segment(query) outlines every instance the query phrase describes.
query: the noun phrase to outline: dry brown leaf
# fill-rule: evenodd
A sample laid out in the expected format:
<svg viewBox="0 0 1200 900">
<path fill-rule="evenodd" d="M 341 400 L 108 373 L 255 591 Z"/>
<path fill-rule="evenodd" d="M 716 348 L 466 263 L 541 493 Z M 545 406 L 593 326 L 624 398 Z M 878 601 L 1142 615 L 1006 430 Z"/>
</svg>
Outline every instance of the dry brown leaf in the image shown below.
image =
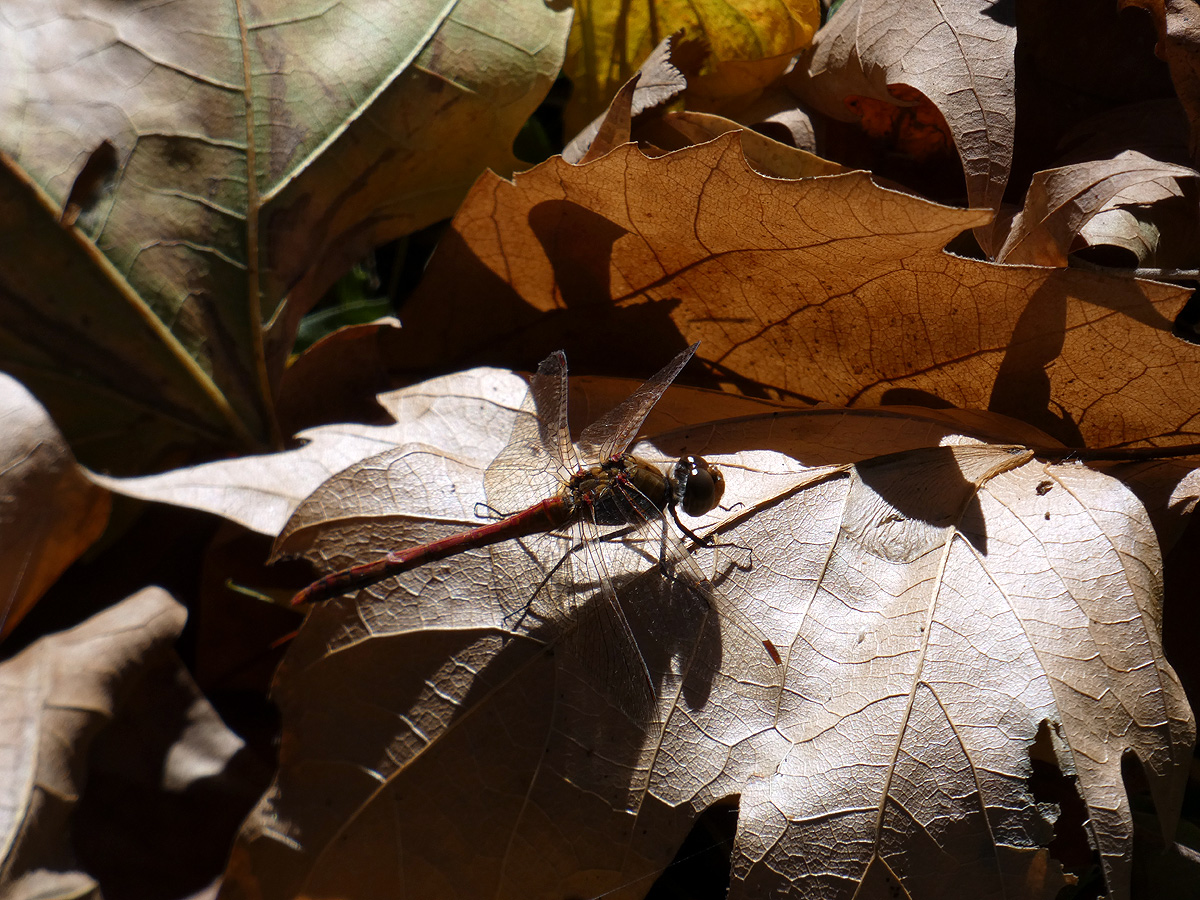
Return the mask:
<svg viewBox="0 0 1200 900">
<path fill-rule="evenodd" d="M 1126 897 L 1133 833 L 1121 778 L 1121 755 L 1133 751 L 1146 766 L 1165 830 L 1173 829 L 1195 730 L 1175 675 L 1160 657 L 1158 551 L 1143 509 L 1121 484 L 1078 465 L 1046 465 L 1019 448 L 973 444 L 956 435 L 947 412 L 812 410 L 686 427 L 638 448 L 652 460 L 699 451 L 722 464 L 734 508 L 702 521 L 716 528 L 716 550 L 696 549 L 697 562 L 786 655 L 782 693 L 737 630 L 709 619 L 661 579 L 652 563 L 616 577 L 638 627 L 653 637 L 662 692 L 659 720 L 642 728 L 617 712 L 557 638 L 571 623 L 527 604 L 545 565 L 512 542 L 419 569 L 313 613 L 288 654 L 274 688 L 285 719 L 279 777 L 243 830 L 227 879 L 226 897 L 380 896 L 403 889 L 420 896 L 641 896 L 705 807 L 740 796 L 732 896 L 891 897 L 896 886 L 926 897 L 958 898 L 987 884 L 998 895 L 1053 896 L 1064 880 L 1046 850 L 1054 814 L 1028 793 L 1031 747 L 1048 733 L 1060 769 L 1077 779 L 1114 898 Z M 330 567 L 366 560 L 386 548 L 430 539 L 474 523 L 502 412 L 499 419 L 460 419 L 453 450 L 411 444 L 366 460 L 327 482 L 299 511 L 282 538 Z"/>
<path fill-rule="evenodd" d="M 85 889 L 103 887 L 106 896 L 126 896 L 153 883 L 162 896 L 189 896 L 215 879 L 224 861 L 223 848 L 239 816 L 261 784 L 261 768 L 240 754 L 243 742 L 227 728 L 196 687 L 172 649 L 185 621 L 185 610 L 160 589 L 148 588 L 68 631 L 44 637 L 0 666 L 0 704 L 4 723 L 4 795 L 0 807 L 0 894 L 6 897 L 83 896 Z"/>
<path fill-rule="evenodd" d="M 847 0 L 815 37 L 806 76 L 798 72 L 793 85 L 802 98 L 831 117 L 849 121 L 858 117 L 845 105 L 848 97 L 862 97 L 892 105 L 899 105 L 889 86 L 908 86 L 928 98 L 946 119 L 962 163 L 971 207 L 998 210 L 1010 172 L 1016 116 L 1013 87 L 1016 23 L 1005 19 L 1000 5 L 984 0 L 955 0 L 951 2 L 910 2 L 898 7 L 886 0 Z M 974 233 L 985 251 L 993 255 L 1001 241 L 987 225 L 979 225 Z"/>
<path fill-rule="evenodd" d="M 579 369 L 628 371 L 651 352 L 702 339 L 699 353 L 725 385 L 753 394 L 769 386 L 790 398 L 840 405 L 912 404 L 986 408 L 1019 418 L 1072 446 L 1195 441 L 1199 351 L 1172 336 L 1172 320 L 1188 296 L 1182 289 L 1076 271 L 998 265 L 952 256 L 941 249 L 957 234 L 986 220 L 987 212 L 956 210 L 879 187 L 865 172 L 796 180 L 763 177 L 746 164 L 737 133 L 652 160 L 626 146 L 581 169 L 553 159 L 509 182 L 486 175 L 474 186 L 404 313 L 404 330 L 387 338 L 392 356 L 419 370 L 457 360 L 508 359 L 532 367 L 543 353 L 564 346 Z M 461 298 L 454 316 L 446 316 L 446 297 Z"/>
<path fill-rule="evenodd" d="M 1158 161 L 1132 149 L 1107 160 L 1097 160 L 1039 172 L 1035 176 L 1026 197 L 1024 209 L 1018 214 L 998 255 L 1000 262 L 1066 267 L 1068 254 L 1081 242 L 1086 245 L 1114 244 L 1132 249 L 1143 265 L 1152 261 L 1157 240 L 1138 253 L 1138 243 L 1127 238 L 1122 226 L 1129 217 L 1136 222 L 1149 220 L 1146 215 L 1135 218 L 1120 207 L 1150 207 L 1161 201 L 1184 197 L 1183 183 L 1195 181 L 1200 175 L 1195 170 Z M 1139 242 L 1147 240 L 1141 231 Z M 1195 227 L 1194 208 L 1191 232 Z"/>
<path fill-rule="evenodd" d="M 139 472 L 180 456 L 180 448 L 260 450 L 280 445 L 272 403 L 301 318 L 344 271 L 374 247 L 451 215 L 477 174 L 489 166 L 506 173 L 519 166 L 511 142 L 558 74 L 573 13 L 568 4 L 512 0 L 498 16 L 491 0 L 410 0 L 392 5 L 360 0 L 301 9 L 284 0 L 239 4 L 93 5 L 83 14 L 72 0 L 9 0 L 0 23 L 0 183 L 0 302 L 0 363 L 37 393 L 90 465 Z M 114 147 L 112 188 L 68 232 L 59 225 L 59 212 L 96 147 Z"/>
<path fill-rule="evenodd" d="M 0 422 L 4 423 L 3 442 L 0 446 L 0 592 L 0 639 L 8 635 L 60 575 L 101 535 L 108 521 L 110 500 L 107 492 L 90 483 L 52 420 L 34 397 L 14 379 L 0 372 Z"/>
</svg>

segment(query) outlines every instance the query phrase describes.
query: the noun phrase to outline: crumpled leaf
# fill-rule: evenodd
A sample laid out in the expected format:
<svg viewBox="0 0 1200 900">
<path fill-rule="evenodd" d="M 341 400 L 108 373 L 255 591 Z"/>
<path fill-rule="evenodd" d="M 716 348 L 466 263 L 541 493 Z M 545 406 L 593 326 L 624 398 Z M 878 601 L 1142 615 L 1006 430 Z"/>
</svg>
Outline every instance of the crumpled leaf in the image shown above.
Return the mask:
<svg viewBox="0 0 1200 900">
<path fill-rule="evenodd" d="M 814 40 L 806 77 L 796 77 L 792 85 L 802 98 L 831 117 L 849 121 L 859 117 L 846 104 L 847 98 L 858 97 L 900 106 L 889 86 L 907 86 L 928 98 L 944 117 L 952 135 L 965 172 L 969 205 L 998 211 L 1010 173 L 1015 128 L 1014 55 L 1016 44 L 1016 23 L 1007 19 L 1002 5 L 985 0 L 955 0 L 951 2 L 911 2 L 899 7 L 884 0 L 846 0 Z M 983 250 L 991 255 L 999 249 L 1000 239 L 987 225 L 979 225 L 974 232 Z"/>
<path fill-rule="evenodd" d="M 403 889 L 424 896 L 642 896 L 703 809 L 740 795 L 732 896 L 892 897 L 896 888 L 924 897 L 1055 895 L 1063 876 L 1046 851 L 1055 814 L 1028 793 L 1031 747 L 1047 730 L 1061 770 L 1077 779 L 1114 898 L 1126 897 L 1134 832 L 1121 778 L 1121 756 L 1129 749 L 1145 764 L 1166 833 L 1177 815 L 1195 728 L 1176 677 L 1160 656 L 1158 550 L 1142 507 L 1119 483 L 1079 466 L 1042 463 L 1020 448 L 967 443 L 949 427 L 950 412 L 822 409 L 710 423 L 664 435 L 636 451 L 654 461 L 697 451 L 722 465 L 732 507 L 700 521 L 702 532 L 715 525 L 716 549 L 696 548 L 697 563 L 786 654 L 786 679 L 775 703 L 762 695 L 761 669 L 733 629 L 683 602 L 653 569 L 617 575 L 626 602 L 661 649 L 662 718 L 640 729 L 606 703 L 555 636 L 566 626 L 538 610 L 517 615 L 536 581 L 519 544 L 502 544 L 426 567 L 312 612 L 281 668 L 274 689 L 285 718 L 279 777 L 246 825 L 233 857 L 224 897 L 379 896 Z M 310 497 L 282 538 L 330 567 L 365 561 L 387 548 L 443 536 L 474 520 L 497 421 L 478 427 L 465 418 L 454 452 L 412 443 L 350 467 Z M 397 805 L 425 810 L 420 818 L 396 814 Z"/>
<path fill-rule="evenodd" d="M 415 369 L 505 359 L 532 367 L 545 352 L 564 347 L 578 369 L 629 371 L 651 349 L 700 339 L 699 356 L 713 368 L 713 381 L 751 394 L 770 386 L 787 398 L 838 405 L 919 404 L 989 409 L 1023 420 L 1071 446 L 1194 441 L 1198 351 L 1172 335 L 1172 321 L 1188 295 L 1184 289 L 1078 271 L 997 265 L 953 256 L 941 249 L 961 231 L 986 221 L 987 212 L 952 209 L 880 187 L 865 172 L 797 179 L 762 177 L 746 164 L 736 133 L 653 160 L 626 146 L 581 169 L 553 159 L 509 181 L 483 176 L 465 202 L 405 311 L 403 331 L 389 336 L 390 354 Z M 445 303 L 450 296 L 460 299 L 449 327 Z"/>
<path fill-rule="evenodd" d="M 0 810 L 0 893 L 7 897 L 106 895 L 128 896 L 152 883 L 161 896 L 187 896 L 210 884 L 224 864 L 226 842 L 263 776 L 261 769 L 241 753 L 243 742 L 228 730 L 192 681 L 171 648 L 185 623 L 185 610 L 159 588 L 148 588 L 72 629 L 42 638 L 0 666 L 0 700 L 4 721 L 4 795 Z"/>
<path fill-rule="evenodd" d="M 490 0 L 419 0 L 391 6 L 356 0 L 298 14 L 294 4 L 123 6 L 34 1 L 8 3 L 0 28 L 0 79 L 7 87 L 0 99 L 0 301 L 0 366 L 17 373 L 50 409 L 89 465 L 146 466 L 183 447 L 262 449 L 279 443 L 271 399 L 300 318 L 349 264 L 378 244 L 449 215 L 480 170 L 512 171 L 511 141 L 557 75 L 571 18 L 570 7 L 533 0 L 512 1 L 498 17 Z M 116 149 L 117 171 L 108 189 L 68 232 L 58 224 L 59 210 L 91 153 L 106 140 Z M 132 449 L 122 442 L 135 428 L 140 439 Z"/>
<path fill-rule="evenodd" d="M 664 38 L 682 28 L 686 39 L 702 39 L 710 49 L 709 62 L 699 79 L 689 80 L 689 93 L 710 108 L 741 98 L 751 98 L 784 72 L 792 53 L 808 44 L 820 23 L 820 6 L 810 0 L 730 0 L 651 0 L 647 3 L 630 4 L 621 0 L 584 0 L 576 4 L 576 17 L 570 35 L 563 71 L 574 83 L 574 93 L 564 115 L 566 133 L 573 136 L 604 111 L 615 94 Z"/>
<path fill-rule="evenodd" d="M 1068 255 L 1079 241 L 1086 245 L 1113 244 L 1131 249 L 1142 262 L 1153 258 L 1157 240 L 1146 246 L 1145 232 L 1134 227 L 1132 235 L 1123 225 L 1149 221 L 1149 215 L 1134 216 L 1122 207 L 1148 207 L 1173 198 L 1184 199 L 1183 182 L 1194 182 L 1200 175 L 1193 169 L 1161 162 L 1131 149 L 1108 160 L 1098 160 L 1037 172 L 1026 196 L 1024 209 L 1018 214 L 997 257 L 1001 262 L 1066 267 Z M 1195 231 L 1195 211 L 1193 207 L 1191 231 Z"/>
<path fill-rule="evenodd" d="M 687 88 L 689 71 L 695 77 L 706 49 L 699 42 L 682 40 L 682 33 L 677 33 L 662 40 L 642 63 L 637 72 L 616 94 L 606 110 L 578 132 L 562 151 L 561 156 L 569 162 L 579 164 L 586 156 L 594 158 L 629 140 L 630 124 L 634 117 L 674 99 Z M 607 126 L 606 139 L 597 146 L 596 141 L 602 126 Z"/>
<path fill-rule="evenodd" d="M 12 378 L 0 372 L 0 422 L 4 422 L 3 441 L 0 445 L 0 582 L 0 639 L 8 635 L 66 568 L 97 540 L 106 526 L 111 505 L 108 493 L 89 483 L 57 428 L 33 396 Z"/>
</svg>

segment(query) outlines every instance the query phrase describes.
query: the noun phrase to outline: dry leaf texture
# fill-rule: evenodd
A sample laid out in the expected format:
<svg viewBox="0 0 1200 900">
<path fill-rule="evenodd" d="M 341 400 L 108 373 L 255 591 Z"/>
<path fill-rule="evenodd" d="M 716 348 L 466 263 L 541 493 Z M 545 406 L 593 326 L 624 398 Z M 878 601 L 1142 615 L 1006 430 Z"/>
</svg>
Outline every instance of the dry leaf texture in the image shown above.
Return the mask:
<svg viewBox="0 0 1200 900">
<path fill-rule="evenodd" d="M 0 639 L 7 635 L 61 574 L 104 532 L 111 504 L 106 492 L 89 483 L 57 428 L 33 396 L 13 378 L 0 373 L 0 420 L 4 425 L 0 459 L 0 615 Z"/>
<path fill-rule="evenodd" d="M 1046 851 L 1055 814 L 1029 794 L 1030 751 L 1041 730 L 1086 803 L 1113 897 L 1126 896 L 1133 826 L 1119 771 L 1123 753 L 1134 752 L 1147 769 L 1166 831 L 1174 827 L 1194 726 L 1176 677 L 1160 656 L 1158 547 L 1140 504 L 1117 482 L 1080 466 L 1048 466 L 1020 448 L 967 443 L 933 413 L 815 410 L 682 429 L 638 449 L 652 460 L 701 451 L 723 466 L 734 510 L 699 522 L 716 527 L 716 550 L 697 550 L 697 562 L 786 655 L 781 682 L 746 635 L 662 579 L 649 556 L 616 578 L 661 689 L 655 720 L 635 724 L 613 707 L 562 638 L 573 624 L 533 595 L 554 562 L 531 542 L 503 544 L 431 565 L 313 612 L 280 670 L 274 693 L 285 714 L 280 773 L 238 842 L 225 896 L 271 898 L 330 891 L 366 897 L 404 889 L 425 896 L 641 896 L 703 808 L 740 796 L 733 896 L 890 897 L 897 885 L 920 897 L 1053 896 L 1063 878 Z M 477 453 L 410 444 L 366 460 L 330 481 L 301 507 L 283 539 L 331 568 L 458 530 L 476 519 L 487 452 L 481 437 Z"/>
<path fill-rule="evenodd" d="M 764 177 L 747 166 L 736 133 L 652 160 L 626 146 L 583 168 L 552 160 L 509 181 L 485 176 L 472 189 L 412 301 L 393 351 L 416 368 L 488 350 L 521 359 L 537 347 L 558 346 L 578 329 L 590 336 L 577 355 L 585 366 L 604 367 L 631 347 L 675 346 L 680 338 L 703 341 L 699 352 L 728 383 L 770 385 L 793 399 L 852 406 L 905 403 L 987 409 L 1024 420 L 1072 446 L 1196 440 L 1197 350 L 1172 336 L 1172 320 L 1187 298 L 1183 289 L 1068 270 L 997 265 L 953 256 L 942 249 L 955 235 L 987 219 L 985 212 L 956 210 L 877 186 L 865 172 L 793 180 Z M 473 304 L 450 324 L 444 316 L 444 297 L 451 292 Z"/>
<path fill-rule="evenodd" d="M 965 0 L 906 2 L 901 8 L 884 0 L 846 0 L 814 40 L 807 78 L 796 83 L 801 97 L 834 118 L 853 118 L 844 101 L 853 94 L 896 104 L 888 85 L 907 85 L 930 99 L 946 119 L 962 162 L 971 207 L 998 210 L 1010 172 L 1015 127 L 1014 60 L 1016 32 L 1012 5 L 984 0 Z M 976 235 L 985 251 L 993 254 L 1000 244 L 988 226 L 977 226 Z"/>
</svg>

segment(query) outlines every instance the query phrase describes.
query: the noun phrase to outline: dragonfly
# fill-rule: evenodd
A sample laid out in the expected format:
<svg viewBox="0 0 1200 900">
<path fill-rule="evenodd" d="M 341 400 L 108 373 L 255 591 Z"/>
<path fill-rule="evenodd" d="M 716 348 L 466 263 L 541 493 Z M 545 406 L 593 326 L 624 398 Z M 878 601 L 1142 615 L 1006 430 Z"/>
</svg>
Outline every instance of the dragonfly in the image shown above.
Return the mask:
<svg viewBox="0 0 1200 900">
<path fill-rule="evenodd" d="M 484 473 L 488 507 L 500 516 L 489 523 L 424 544 L 390 552 L 379 559 L 324 575 L 296 594 L 292 603 L 300 606 L 334 598 L 430 563 L 505 541 L 551 536 L 580 549 L 591 595 L 581 602 L 579 582 L 571 576 L 571 552 L 559 554 L 545 583 L 559 594 L 551 603 L 586 621 L 573 623 L 571 647 L 597 677 L 614 686 L 618 704 L 631 715 L 646 715 L 656 698 L 653 676 L 635 636 L 600 543 L 650 532 L 660 568 L 672 583 L 683 586 L 750 640 L 776 669 L 783 664 L 777 648 L 724 593 L 706 578 L 667 521 L 667 515 L 693 543 L 705 544 L 679 517 L 703 517 L 721 504 L 725 488 L 724 475 L 700 456 L 683 456 L 665 470 L 629 452 L 648 414 L 694 354 L 698 345 L 694 343 L 605 415 L 586 427 L 573 444 L 568 426 L 566 357 L 561 351 L 551 354 L 531 377 L 529 389 L 508 443 Z M 527 506 L 532 485 L 557 485 L 553 495 Z"/>
</svg>

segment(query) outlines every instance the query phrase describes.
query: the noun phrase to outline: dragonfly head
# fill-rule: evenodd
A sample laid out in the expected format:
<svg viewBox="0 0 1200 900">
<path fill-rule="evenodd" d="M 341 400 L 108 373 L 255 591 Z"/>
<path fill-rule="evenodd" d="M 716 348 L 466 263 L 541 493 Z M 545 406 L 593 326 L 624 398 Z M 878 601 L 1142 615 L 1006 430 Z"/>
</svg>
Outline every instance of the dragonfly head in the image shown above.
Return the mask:
<svg viewBox="0 0 1200 900">
<path fill-rule="evenodd" d="M 702 516 L 716 507 L 721 501 L 725 488 L 725 480 L 719 469 L 709 463 L 701 457 L 688 455 L 680 458 L 675 464 L 672 476 L 674 504 L 690 517 Z"/>
</svg>

